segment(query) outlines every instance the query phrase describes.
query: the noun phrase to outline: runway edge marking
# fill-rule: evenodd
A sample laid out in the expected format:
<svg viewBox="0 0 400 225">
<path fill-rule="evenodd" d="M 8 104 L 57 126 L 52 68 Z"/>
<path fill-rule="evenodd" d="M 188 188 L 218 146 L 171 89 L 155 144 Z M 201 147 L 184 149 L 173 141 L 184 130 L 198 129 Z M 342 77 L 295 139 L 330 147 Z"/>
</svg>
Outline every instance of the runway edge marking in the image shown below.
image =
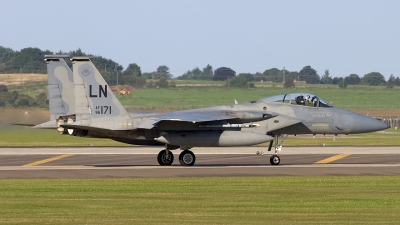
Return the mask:
<svg viewBox="0 0 400 225">
<path fill-rule="evenodd" d="M 30 163 L 23 165 L 24 166 L 35 166 L 43 164 L 49 162 L 57 160 L 68 157 L 73 156 L 73 154 L 63 154 L 65 155 L 61 155 L 53 157 L 38 161 Z"/>
<path fill-rule="evenodd" d="M 327 164 L 332 162 L 346 157 L 352 154 L 340 154 L 333 156 L 316 162 L 314 163 L 316 164 Z"/>
</svg>

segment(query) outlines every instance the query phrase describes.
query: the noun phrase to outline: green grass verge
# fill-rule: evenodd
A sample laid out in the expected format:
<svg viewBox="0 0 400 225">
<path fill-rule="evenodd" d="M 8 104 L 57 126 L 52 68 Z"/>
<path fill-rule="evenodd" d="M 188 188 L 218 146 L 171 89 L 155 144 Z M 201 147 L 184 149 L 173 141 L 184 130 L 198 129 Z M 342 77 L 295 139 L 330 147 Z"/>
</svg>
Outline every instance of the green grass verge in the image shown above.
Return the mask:
<svg viewBox="0 0 400 225">
<path fill-rule="evenodd" d="M 225 81 L 221 81 L 205 80 L 172 80 L 178 85 L 217 85 L 222 86 L 226 83 Z"/>
<path fill-rule="evenodd" d="M 118 97 L 124 106 L 134 109 L 159 109 L 174 110 L 194 108 L 221 105 L 233 104 L 235 99 L 241 102 L 255 100 L 279 94 L 294 92 L 306 92 L 314 94 L 329 102 L 333 102 L 337 107 L 352 108 L 390 108 L 399 109 L 400 105 L 395 101 L 400 98 L 400 93 L 399 88 L 393 89 L 386 89 L 382 86 L 377 87 L 357 85 L 344 89 L 340 89 L 335 86 L 329 85 L 310 85 L 304 86 L 300 86 L 294 89 L 284 89 L 278 86 L 274 87 L 262 87 L 250 89 L 245 89 L 218 87 L 188 87 L 166 88 L 157 88 L 137 89 L 131 93 L 131 97 L 121 96 Z M 46 83 L 42 82 L 28 82 L 23 85 L 9 87 L 10 91 L 16 90 L 20 93 L 29 95 L 35 98 L 38 94 L 37 89 L 46 89 Z M 221 84 L 221 82 L 209 81 L 177 81 L 177 83 L 200 85 L 209 84 Z"/>
<path fill-rule="evenodd" d="M 0 223 L 9 224 L 397 224 L 400 219 L 400 193 L 398 187 L 400 176 L 382 176 L 352 177 L 333 176 L 328 177 L 272 177 L 234 178 L 161 178 L 147 179 L 45 180 L 0 180 Z"/>
<path fill-rule="evenodd" d="M 119 96 L 121 103 L 128 108 L 139 109 L 158 109 L 162 108 L 179 110 L 180 109 L 197 108 L 202 107 L 233 104 L 235 99 L 240 102 L 244 102 L 263 98 L 279 94 L 294 92 L 308 92 L 314 94 L 328 102 L 333 102 L 335 106 L 346 108 L 377 108 L 400 109 L 400 105 L 395 100 L 400 98 L 400 91 L 384 89 L 328 89 L 319 87 L 313 88 L 312 87 L 291 89 L 275 88 L 234 89 L 230 89 L 218 87 L 195 87 L 168 89 L 157 88 L 147 89 L 139 89 L 131 93 L 131 97 Z"/>
<path fill-rule="evenodd" d="M 40 94 L 38 91 L 38 90 L 43 89 L 48 96 L 47 87 L 47 82 L 29 81 L 31 82 L 26 82 L 23 84 L 22 85 L 14 86 L 9 87 L 9 90 L 12 91 L 16 90 L 17 91 L 21 94 L 24 94 L 30 96 L 34 98 Z"/>
</svg>

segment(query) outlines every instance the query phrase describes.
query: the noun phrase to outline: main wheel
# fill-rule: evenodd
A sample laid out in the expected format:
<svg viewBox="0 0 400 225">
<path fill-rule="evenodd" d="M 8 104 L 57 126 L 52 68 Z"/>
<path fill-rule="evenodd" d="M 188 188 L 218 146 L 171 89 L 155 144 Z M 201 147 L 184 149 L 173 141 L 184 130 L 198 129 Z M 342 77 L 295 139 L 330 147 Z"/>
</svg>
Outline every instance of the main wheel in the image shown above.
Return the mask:
<svg viewBox="0 0 400 225">
<path fill-rule="evenodd" d="M 172 164 L 174 160 L 174 155 L 169 151 L 168 150 L 168 155 L 165 150 L 161 150 L 158 155 L 157 159 L 159 164 L 163 166 L 168 166 Z"/>
<path fill-rule="evenodd" d="M 195 162 L 195 157 L 194 153 L 188 150 L 184 150 L 179 156 L 179 161 L 182 166 L 193 166 Z"/>
<path fill-rule="evenodd" d="M 270 157 L 270 161 L 271 165 L 279 165 L 280 163 L 280 157 L 278 155 L 274 155 Z"/>
</svg>

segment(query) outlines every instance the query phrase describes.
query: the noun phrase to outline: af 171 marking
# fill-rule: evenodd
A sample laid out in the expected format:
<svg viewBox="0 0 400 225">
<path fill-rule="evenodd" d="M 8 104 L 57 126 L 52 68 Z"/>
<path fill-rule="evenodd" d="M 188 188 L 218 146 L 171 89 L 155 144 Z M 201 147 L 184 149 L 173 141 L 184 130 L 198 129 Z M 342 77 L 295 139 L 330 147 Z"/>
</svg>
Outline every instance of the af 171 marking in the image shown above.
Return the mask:
<svg viewBox="0 0 400 225">
<path fill-rule="evenodd" d="M 96 106 L 95 109 L 95 114 L 111 114 L 111 106 Z"/>
<path fill-rule="evenodd" d="M 46 60 L 49 77 L 49 85 L 51 121 L 36 126 L 33 128 L 55 128 L 62 134 L 68 134 L 81 137 L 102 138 L 107 138 L 117 141 L 137 145 L 165 145 L 164 149 L 159 152 L 157 159 L 160 165 L 171 165 L 174 160 L 174 154 L 170 151 L 178 149 L 183 150 L 179 155 L 179 163 L 184 166 L 193 166 L 196 160 L 195 154 L 190 150 L 194 147 L 225 147 L 254 145 L 269 142 L 268 152 L 275 145 L 275 153 L 270 158 L 270 164 L 275 165 L 281 164 L 278 153 L 282 148 L 282 143 L 289 135 L 304 134 L 349 134 L 379 131 L 388 128 L 386 124 L 376 119 L 332 106 L 322 99 L 314 95 L 306 93 L 291 93 L 273 96 L 254 101 L 227 105 L 165 113 L 127 112 L 112 91 L 108 92 L 108 86 L 104 79 L 88 57 L 75 57 L 71 59 L 72 65 L 72 71 L 67 68 L 61 56 L 46 56 Z M 74 79 L 63 79 L 64 76 Z M 67 90 L 63 87 L 72 87 Z"/>
</svg>

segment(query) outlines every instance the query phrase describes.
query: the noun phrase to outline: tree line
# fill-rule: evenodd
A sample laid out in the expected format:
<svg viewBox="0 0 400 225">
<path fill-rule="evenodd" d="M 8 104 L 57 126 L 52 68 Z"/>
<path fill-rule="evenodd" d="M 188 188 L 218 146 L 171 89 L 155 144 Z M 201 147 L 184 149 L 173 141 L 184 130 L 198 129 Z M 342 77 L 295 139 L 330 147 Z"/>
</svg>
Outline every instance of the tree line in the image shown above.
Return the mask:
<svg viewBox="0 0 400 225">
<path fill-rule="evenodd" d="M 247 81 L 271 81 L 277 83 L 282 83 L 284 79 L 292 79 L 296 82 L 300 82 L 303 81 L 309 84 L 332 84 L 337 85 L 342 81 L 350 85 L 360 85 L 358 84 L 376 86 L 390 84 L 396 85 L 400 85 L 400 78 L 398 77 L 395 78 L 392 74 L 387 82 L 384 76 L 378 72 L 373 72 L 366 74 L 362 77 L 356 74 L 351 74 L 345 77 L 331 77 L 329 70 L 325 70 L 324 74 L 321 76 L 318 75 L 317 71 L 310 66 L 304 66 L 299 72 L 295 71 L 289 71 L 284 69 L 280 70 L 276 68 L 269 69 L 261 73 L 252 74 L 244 73 L 238 75 L 245 77 Z"/>
<path fill-rule="evenodd" d="M 25 48 L 20 51 L 15 51 L 11 49 L 0 46 L 0 74 L 25 73 L 40 73 L 44 74 L 48 72 L 44 60 L 45 55 L 69 55 L 70 57 L 89 56 L 93 63 L 103 76 L 106 81 L 111 85 L 129 85 L 135 87 L 145 87 L 143 86 L 151 87 L 155 86 L 160 87 L 164 87 L 174 85 L 168 82 L 173 76 L 169 71 L 168 67 L 164 65 L 159 66 L 155 71 L 151 72 L 142 73 L 141 68 L 135 63 L 129 64 L 127 68 L 124 70 L 123 66 L 113 60 L 98 56 L 85 53 L 80 49 L 68 52 L 61 52 L 63 51 L 54 52 L 47 50 L 42 50 L 38 48 Z M 72 66 L 68 59 L 66 62 L 71 68 Z M 146 82 L 148 79 L 157 80 L 157 81 Z"/>
<path fill-rule="evenodd" d="M 112 60 L 102 57 L 84 53 L 80 49 L 68 52 L 54 52 L 47 50 L 44 51 L 38 48 L 25 48 L 20 51 L 15 51 L 11 49 L 0 46 L 0 73 L 46 73 L 46 65 L 43 61 L 45 55 L 51 55 L 53 54 L 74 56 L 91 56 L 91 60 L 101 73 L 107 82 L 111 85 L 129 85 L 135 87 L 164 87 L 175 85 L 170 81 L 173 77 L 166 65 L 159 66 L 155 71 L 142 73 L 140 66 L 135 63 L 130 63 L 125 70 L 122 65 Z M 233 69 L 226 67 L 221 67 L 214 70 L 209 64 L 202 69 L 197 67 L 182 74 L 174 79 L 183 80 L 229 80 L 226 85 L 229 86 L 245 87 L 254 86 L 253 82 L 268 82 L 281 83 L 285 81 L 296 83 L 297 82 L 305 82 L 309 84 L 329 84 L 338 85 L 344 88 L 348 85 L 357 85 L 361 84 L 374 86 L 385 85 L 390 88 L 396 86 L 400 86 L 400 78 L 396 77 L 392 74 L 387 81 L 380 72 L 372 72 L 361 76 L 357 74 L 350 74 L 345 77 L 331 77 L 329 70 L 325 70 L 323 75 L 320 76 L 315 69 L 308 65 L 304 67 L 299 71 L 289 71 L 285 69 L 280 70 L 276 68 L 267 69 L 262 73 L 241 73 L 237 75 Z M 71 66 L 69 61 L 66 62 Z"/>
<path fill-rule="evenodd" d="M 49 103 L 49 99 L 48 101 L 47 95 L 44 91 L 40 92 L 36 97 L 32 97 L 28 95 L 22 94 L 15 90 L 11 92 L 12 91 L 9 91 L 7 86 L 1 84 L 0 87 L 0 107 L 8 106 L 13 107 L 20 107 L 31 106 L 46 107 Z"/>
</svg>

